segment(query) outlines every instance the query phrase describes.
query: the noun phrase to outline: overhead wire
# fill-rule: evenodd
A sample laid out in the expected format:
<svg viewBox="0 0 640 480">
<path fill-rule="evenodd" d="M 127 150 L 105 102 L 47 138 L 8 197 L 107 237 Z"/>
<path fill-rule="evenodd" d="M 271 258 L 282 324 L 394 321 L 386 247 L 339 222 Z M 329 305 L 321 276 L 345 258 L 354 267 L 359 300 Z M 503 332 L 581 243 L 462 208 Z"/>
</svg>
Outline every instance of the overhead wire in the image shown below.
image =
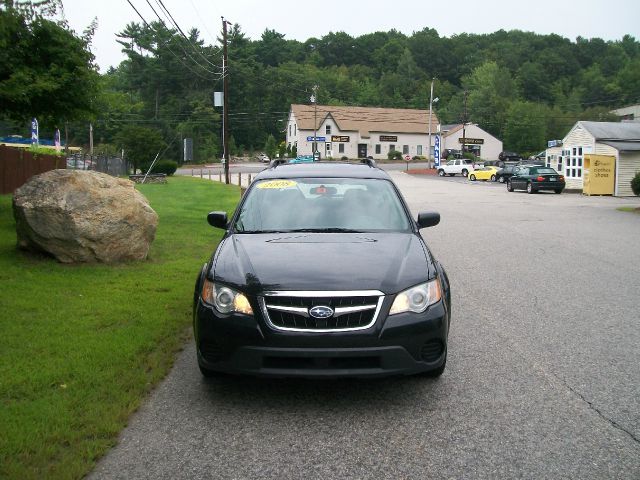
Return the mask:
<svg viewBox="0 0 640 480">
<path fill-rule="evenodd" d="M 206 80 L 211 81 L 212 79 L 195 70 L 187 63 L 181 59 L 179 55 L 174 52 L 166 41 L 164 46 L 165 46 L 174 57 L 187 69 L 192 73 L 202 79 Z M 151 30 L 153 30 L 153 28 L 149 23 L 133 4 L 130 0 L 126 0 L 143 22 L 145 26 Z M 216 75 L 218 75 L 214 72 L 208 72 Z"/>
<path fill-rule="evenodd" d="M 190 58 L 192 62 L 205 71 L 210 74 L 219 76 L 221 74 L 219 72 L 215 72 L 211 70 L 207 67 L 203 65 L 187 51 L 181 41 L 176 41 L 186 56 Z M 157 12 L 149 0 L 145 0 L 162 25 L 170 32 L 172 31 L 172 28 L 169 28 L 161 16 Z M 194 45 L 187 40 L 190 46 Z M 155 2 L 159 5 L 157 0 Z M 220 79 L 218 77 L 216 80 Z"/>
<path fill-rule="evenodd" d="M 208 63 L 212 66 L 220 71 L 224 71 L 222 67 L 212 63 L 204 55 L 198 47 L 188 38 L 179 25 L 175 20 L 171 13 L 164 4 L 162 0 L 155 0 L 158 5 L 165 11 L 169 18 L 171 22 L 182 36 L 202 58 Z"/>
</svg>

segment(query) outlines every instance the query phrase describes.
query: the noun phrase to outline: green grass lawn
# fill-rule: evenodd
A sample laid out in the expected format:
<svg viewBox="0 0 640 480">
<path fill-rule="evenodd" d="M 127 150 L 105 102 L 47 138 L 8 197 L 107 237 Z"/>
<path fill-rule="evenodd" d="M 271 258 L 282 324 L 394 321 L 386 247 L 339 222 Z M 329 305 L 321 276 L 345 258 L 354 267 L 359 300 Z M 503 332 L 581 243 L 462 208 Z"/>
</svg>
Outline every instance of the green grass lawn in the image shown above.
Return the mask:
<svg viewBox="0 0 640 480">
<path fill-rule="evenodd" d="M 95 265 L 63 265 L 52 259 L 18 251 L 10 195 L 0 195 L 0 402 L 0 478 L 28 479 L 57 478 L 82 478 L 116 441 L 130 414 L 137 409 L 151 388 L 166 375 L 177 353 L 190 336 L 192 295 L 196 277 L 223 233 L 209 226 L 205 215 L 212 210 L 232 212 L 239 198 L 239 188 L 199 179 L 171 177 L 166 185 L 144 185 L 139 187 L 159 216 L 158 230 L 147 261 L 117 266 Z"/>
</svg>

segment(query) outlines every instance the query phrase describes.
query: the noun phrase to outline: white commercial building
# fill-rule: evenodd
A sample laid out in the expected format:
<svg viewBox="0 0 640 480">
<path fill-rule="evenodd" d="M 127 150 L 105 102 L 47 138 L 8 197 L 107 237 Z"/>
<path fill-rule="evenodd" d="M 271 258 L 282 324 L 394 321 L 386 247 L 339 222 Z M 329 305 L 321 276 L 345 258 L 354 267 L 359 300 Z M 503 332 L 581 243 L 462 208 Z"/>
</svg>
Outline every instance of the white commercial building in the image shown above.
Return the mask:
<svg viewBox="0 0 640 480">
<path fill-rule="evenodd" d="M 438 121 L 435 113 L 430 114 L 427 110 L 313 105 L 292 104 L 290 110 L 286 133 L 286 141 L 289 146 L 297 148 L 298 155 L 309 155 L 313 153 L 314 136 L 317 142 L 317 150 L 323 158 L 365 158 L 370 156 L 376 159 L 386 159 L 389 151 L 398 151 L 404 156 L 428 156 L 429 134 L 429 120 L 431 116 L 431 147 L 433 152 Z"/>
<path fill-rule="evenodd" d="M 503 151 L 503 145 L 502 141 L 485 131 L 476 124 L 465 124 L 463 130 L 463 124 L 455 124 L 451 125 L 441 125 L 441 131 L 442 137 L 441 151 L 450 150 L 462 150 L 463 139 L 465 146 L 464 151 L 469 152 L 484 160 L 498 160 L 499 153 Z"/>
<path fill-rule="evenodd" d="M 585 155 L 589 154 L 606 156 L 614 159 L 614 185 L 613 196 L 634 196 L 630 184 L 631 180 L 640 169 L 640 122 L 602 122 L 578 121 L 565 137 L 562 142 L 562 146 L 558 154 L 559 146 L 547 151 L 547 164 L 565 175 L 566 185 L 568 189 L 582 190 L 585 184 L 584 179 L 589 173 L 586 169 Z"/>
</svg>

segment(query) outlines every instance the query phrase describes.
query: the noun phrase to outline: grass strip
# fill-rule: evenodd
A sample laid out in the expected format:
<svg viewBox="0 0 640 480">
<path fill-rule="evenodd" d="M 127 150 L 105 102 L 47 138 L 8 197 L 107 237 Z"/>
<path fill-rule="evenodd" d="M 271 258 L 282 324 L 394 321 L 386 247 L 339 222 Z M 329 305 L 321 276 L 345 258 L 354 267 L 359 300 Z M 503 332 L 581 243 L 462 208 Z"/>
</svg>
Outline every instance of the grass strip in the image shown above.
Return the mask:
<svg viewBox="0 0 640 480">
<path fill-rule="evenodd" d="M 137 409 L 147 394 L 168 372 L 178 351 L 189 338 L 194 281 L 201 267 L 215 247 L 223 232 L 207 225 L 206 214 L 214 209 L 232 212 L 239 199 L 239 188 L 205 180 L 171 176 L 167 183 L 137 186 L 159 215 L 158 229 L 148 260 L 124 265 L 63 265 L 50 258 L 18 251 L 10 195 L 0 197 L 0 478 L 21 479 L 81 479 L 116 441 L 129 416 Z"/>
</svg>

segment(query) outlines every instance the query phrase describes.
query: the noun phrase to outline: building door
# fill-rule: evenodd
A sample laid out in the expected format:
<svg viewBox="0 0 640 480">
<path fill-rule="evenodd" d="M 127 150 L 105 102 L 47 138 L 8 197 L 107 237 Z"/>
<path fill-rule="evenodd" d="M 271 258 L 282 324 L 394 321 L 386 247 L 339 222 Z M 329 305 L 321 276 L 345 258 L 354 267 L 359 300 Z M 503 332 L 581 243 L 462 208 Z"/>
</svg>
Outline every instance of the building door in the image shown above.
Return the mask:
<svg viewBox="0 0 640 480">
<path fill-rule="evenodd" d="M 366 158 L 367 156 L 367 144 L 358 144 L 358 158 Z"/>
</svg>

